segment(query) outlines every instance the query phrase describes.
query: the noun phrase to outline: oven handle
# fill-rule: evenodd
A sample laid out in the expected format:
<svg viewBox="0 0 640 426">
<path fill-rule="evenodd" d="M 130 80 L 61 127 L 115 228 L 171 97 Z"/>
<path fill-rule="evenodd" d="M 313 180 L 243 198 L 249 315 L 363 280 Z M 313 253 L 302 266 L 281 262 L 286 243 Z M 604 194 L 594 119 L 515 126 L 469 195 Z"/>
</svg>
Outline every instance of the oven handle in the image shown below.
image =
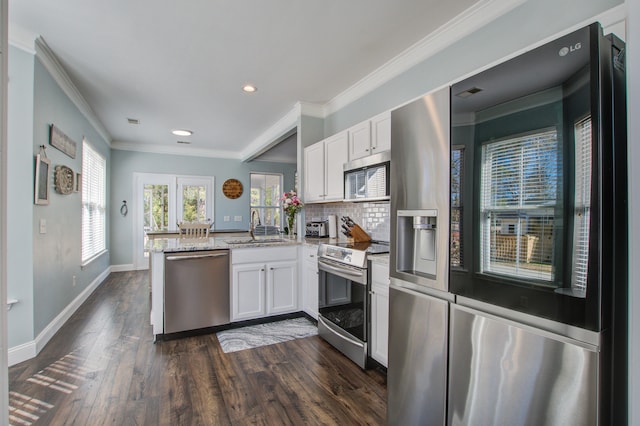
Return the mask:
<svg viewBox="0 0 640 426">
<path fill-rule="evenodd" d="M 339 268 L 329 264 L 325 262 L 321 259 L 319 259 L 318 262 L 319 266 L 322 266 L 322 268 L 327 270 L 341 274 L 348 275 L 361 278 L 365 275 L 362 271 L 353 271 L 349 269 L 345 268 Z"/>
<path fill-rule="evenodd" d="M 333 331 L 336 336 L 350 343 L 358 346 L 359 347 L 364 348 L 364 344 L 362 342 L 355 340 L 352 339 L 343 335 L 340 331 L 336 330 L 334 325 L 328 321 L 324 319 L 321 315 L 318 315 L 318 321 L 319 321 L 326 327 Z"/>
</svg>

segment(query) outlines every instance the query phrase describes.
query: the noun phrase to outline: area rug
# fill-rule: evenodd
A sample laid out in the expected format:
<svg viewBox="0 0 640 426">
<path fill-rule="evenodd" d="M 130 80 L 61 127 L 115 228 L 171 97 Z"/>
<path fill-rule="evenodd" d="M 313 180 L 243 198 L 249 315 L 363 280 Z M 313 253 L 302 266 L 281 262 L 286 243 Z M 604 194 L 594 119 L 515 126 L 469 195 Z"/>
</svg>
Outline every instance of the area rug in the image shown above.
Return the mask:
<svg viewBox="0 0 640 426">
<path fill-rule="evenodd" d="M 317 326 L 305 318 L 297 318 L 257 325 L 222 331 L 216 334 L 223 351 L 227 353 L 264 346 L 300 338 L 312 336 L 317 334 Z"/>
</svg>

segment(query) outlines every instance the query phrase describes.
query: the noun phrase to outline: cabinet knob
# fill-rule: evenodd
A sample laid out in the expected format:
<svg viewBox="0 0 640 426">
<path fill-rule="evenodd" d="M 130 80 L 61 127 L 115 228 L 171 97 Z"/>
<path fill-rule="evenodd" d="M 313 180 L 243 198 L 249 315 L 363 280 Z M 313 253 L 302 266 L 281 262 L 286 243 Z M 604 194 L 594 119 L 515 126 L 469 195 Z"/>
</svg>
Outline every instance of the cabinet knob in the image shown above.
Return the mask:
<svg viewBox="0 0 640 426">
<path fill-rule="evenodd" d="M 373 150 L 377 148 L 375 147 L 370 148 Z"/>
<path fill-rule="evenodd" d="M 369 150 L 370 149 L 366 149 L 364 150 L 368 152 Z"/>
<path fill-rule="evenodd" d="M 260 269 L 261 272 L 262 270 L 262 272 L 266 270 L 264 269 Z"/>
<path fill-rule="evenodd" d="M 271 266 L 270 270 L 274 270 L 273 266 L 272 268 Z"/>
</svg>

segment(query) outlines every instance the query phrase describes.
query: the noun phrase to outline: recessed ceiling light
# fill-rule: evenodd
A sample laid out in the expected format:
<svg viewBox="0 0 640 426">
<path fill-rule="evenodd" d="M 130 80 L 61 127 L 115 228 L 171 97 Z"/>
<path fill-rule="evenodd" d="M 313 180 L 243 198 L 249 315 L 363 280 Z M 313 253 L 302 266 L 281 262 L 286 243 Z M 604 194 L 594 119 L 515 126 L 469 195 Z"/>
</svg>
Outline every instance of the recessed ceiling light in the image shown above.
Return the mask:
<svg viewBox="0 0 640 426">
<path fill-rule="evenodd" d="M 189 136 L 193 134 L 193 132 L 189 130 L 179 129 L 175 129 L 177 130 L 172 130 L 172 133 L 177 136 Z"/>
<path fill-rule="evenodd" d="M 249 84 L 245 84 L 242 89 L 243 91 L 248 93 L 252 93 L 257 91 L 257 88 L 253 85 Z"/>
</svg>

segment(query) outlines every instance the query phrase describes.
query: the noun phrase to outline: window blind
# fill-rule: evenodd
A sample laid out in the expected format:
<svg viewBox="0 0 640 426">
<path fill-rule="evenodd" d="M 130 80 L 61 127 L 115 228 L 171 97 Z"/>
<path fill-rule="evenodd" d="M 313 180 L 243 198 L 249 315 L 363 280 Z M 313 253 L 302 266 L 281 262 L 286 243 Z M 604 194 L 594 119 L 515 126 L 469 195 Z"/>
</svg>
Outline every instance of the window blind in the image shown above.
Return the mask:
<svg viewBox="0 0 640 426">
<path fill-rule="evenodd" d="M 536 133 L 484 144 L 482 150 L 481 205 L 481 249 L 482 267 L 484 271 L 544 281 L 553 281 L 554 274 L 553 261 L 553 228 L 555 209 L 559 202 L 559 183 L 561 178 L 560 151 L 556 129 L 546 129 Z"/>
<path fill-rule="evenodd" d="M 106 161 L 98 152 L 94 150 L 86 140 L 83 140 L 82 179 L 82 262 L 84 263 L 102 252 L 106 249 Z"/>
<path fill-rule="evenodd" d="M 572 288 L 576 290 L 585 291 L 587 283 L 590 221 L 591 177 L 592 156 L 591 129 L 591 118 L 588 117 L 576 123 L 575 128 L 575 198 L 574 231 L 573 243 L 574 247 L 574 256 L 572 264 Z"/>
</svg>

